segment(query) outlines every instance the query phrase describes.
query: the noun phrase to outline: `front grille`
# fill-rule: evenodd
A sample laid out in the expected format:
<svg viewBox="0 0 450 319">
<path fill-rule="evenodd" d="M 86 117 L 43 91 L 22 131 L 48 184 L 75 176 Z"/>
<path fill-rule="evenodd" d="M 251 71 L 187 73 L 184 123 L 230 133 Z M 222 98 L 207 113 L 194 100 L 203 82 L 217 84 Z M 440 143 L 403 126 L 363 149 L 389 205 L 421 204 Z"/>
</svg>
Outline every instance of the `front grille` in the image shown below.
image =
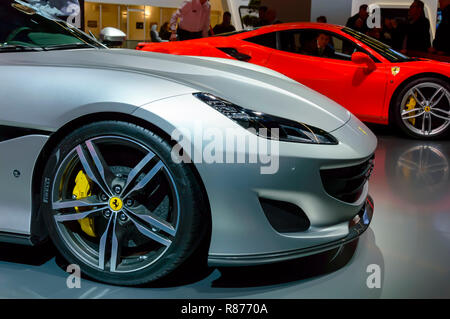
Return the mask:
<svg viewBox="0 0 450 319">
<path fill-rule="evenodd" d="M 361 164 L 353 166 L 334 169 L 325 169 L 321 170 L 321 174 L 322 182 L 327 193 L 332 196 L 345 202 L 352 203 L 358 200 L 362 193 L 365 185 L 373 170 L 374 162 L 374 155 L 369 159 Z"/>
</svg>

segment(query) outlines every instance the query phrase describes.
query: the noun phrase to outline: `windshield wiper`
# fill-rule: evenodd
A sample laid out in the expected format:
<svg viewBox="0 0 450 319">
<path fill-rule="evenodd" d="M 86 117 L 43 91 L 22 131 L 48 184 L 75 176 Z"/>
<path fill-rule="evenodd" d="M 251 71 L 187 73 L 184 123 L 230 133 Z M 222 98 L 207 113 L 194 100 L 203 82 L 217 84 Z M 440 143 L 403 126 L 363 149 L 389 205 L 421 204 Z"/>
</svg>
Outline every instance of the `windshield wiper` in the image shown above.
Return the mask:
<svg viewBox="0 0 450 319">
<path fill-rule="evenodd" d="M 56 45 L 48 46 L 43 49 L 47 50 L 62 50 L 71 49 L 90 48 L 97 48 L 96 46 L 86 43 L 71 43 L 67 44 L 60 44 Z"/>
<path fill-rule="evenodd" d="M 11 45 L 8 44 L 0 46 L 0 52 L 14 52 L 33 51 L 43 51 L 44 49 L 40 47 L 33 47 L 22 45 Z"/>
</svg>

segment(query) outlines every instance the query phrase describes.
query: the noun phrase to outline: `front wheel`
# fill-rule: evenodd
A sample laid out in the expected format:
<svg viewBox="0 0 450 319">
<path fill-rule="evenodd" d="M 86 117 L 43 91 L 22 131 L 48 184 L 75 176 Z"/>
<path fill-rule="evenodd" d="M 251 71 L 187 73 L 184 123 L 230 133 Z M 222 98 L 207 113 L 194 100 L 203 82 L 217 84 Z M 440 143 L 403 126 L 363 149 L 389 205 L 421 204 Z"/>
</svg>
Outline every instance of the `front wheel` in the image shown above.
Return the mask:
<svg viewBox="0 0 450 319">
<path fill-rule="evenodd" d="M 428 77 L 414 80 L 403 88 L 396 97 L 393 106 L 395 124 L 405 133 L 411 137 L 419 139 L 435 139 L 443 137 L 449 132 L 450 126 L 450 84 L 446 81 L 436 78 Z"/>
<path fill-rule="evenodd" d="M 79 128 L 60 142 L 51 155 L 44 171 L 42 200 L 43 216 L 51 237 L 58 250 L 70 263 L 79 265 L 83 273 L 90 277 L 110 284 L 129 285 L 140 285 L 162 278 L 178 268 L 196 249 L 207 233 L 207 210 L 204 206 L 200 187 L 190 167 L 184 163 L 173 163 L 171 156 L 171 147 L 163 138 L 145 129 L 129 123 L 109 121 L 95 123 Z"/>
</svg>

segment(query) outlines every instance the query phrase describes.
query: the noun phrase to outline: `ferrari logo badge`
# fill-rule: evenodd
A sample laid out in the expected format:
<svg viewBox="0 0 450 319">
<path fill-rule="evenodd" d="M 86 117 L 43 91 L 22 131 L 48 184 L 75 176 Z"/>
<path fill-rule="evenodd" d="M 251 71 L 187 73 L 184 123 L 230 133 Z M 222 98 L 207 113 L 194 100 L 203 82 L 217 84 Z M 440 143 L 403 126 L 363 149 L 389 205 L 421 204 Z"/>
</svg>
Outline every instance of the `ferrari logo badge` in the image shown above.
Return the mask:
<svg viewBox="0 0 450 319">
<path fill-rule="evenodd" d="M 114 211 L 120 211 L 122 209 L 123 205 L 123 203 L 121 199 L 117 197 L 112 197 L 109 202 L 109 204 L 110 208 Z"/>
<path fill-rule="evenodd" d="M 393 76 L 396 76 L 400 71 L 400 67 L 392 67 L 391 70 Z"/>
</svg>

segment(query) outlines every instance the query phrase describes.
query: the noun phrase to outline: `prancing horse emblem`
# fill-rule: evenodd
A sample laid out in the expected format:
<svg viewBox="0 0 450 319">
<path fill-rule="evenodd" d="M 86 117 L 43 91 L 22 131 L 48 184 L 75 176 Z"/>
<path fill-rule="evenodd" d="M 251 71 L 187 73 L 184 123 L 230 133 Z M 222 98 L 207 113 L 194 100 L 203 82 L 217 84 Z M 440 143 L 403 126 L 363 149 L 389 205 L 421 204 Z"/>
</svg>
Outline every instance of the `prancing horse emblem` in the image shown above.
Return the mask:
<svg viewBox="0 0 450 319">
<path fill-rule="evenodd" d="M 122 209 L 123 205 L 123 203 L 121 199 L 117 197 L 112 197 L 109 202 L 109 204 L 110 208 L 114 211 L 118 211 Z"/>
<path fill-rule="evenodd" d="M 396 66 L 397 67 L 392 67 L 391 70 L 393 76 L 396 76 L 400 71 L 400 67 Z"/>
</svg>

